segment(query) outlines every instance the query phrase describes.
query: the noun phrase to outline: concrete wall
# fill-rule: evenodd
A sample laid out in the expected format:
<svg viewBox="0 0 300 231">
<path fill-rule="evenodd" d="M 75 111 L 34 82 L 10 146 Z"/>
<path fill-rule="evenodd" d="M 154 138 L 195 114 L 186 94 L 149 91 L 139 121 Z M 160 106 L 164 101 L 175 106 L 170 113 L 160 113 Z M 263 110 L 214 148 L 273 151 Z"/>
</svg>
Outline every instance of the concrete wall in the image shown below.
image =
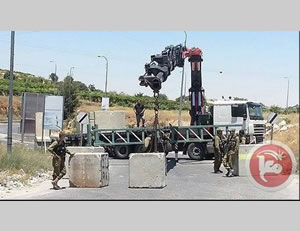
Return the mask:
<svg viewBox="0 0 300 231">
<path fill-rule="evenodd" d="M 105 151 L 103 147 L 84 147 L 74 146 L 70 146 L 66 148 L 72 153 L 76 153 L 74 154 L 81 153 L 104 153 Z M 69 160 L 69 156 L 67 153 L 65 160 L 66 171 L 66 175 L 63 177 L 66 179 L 70 178 L 69 177 L 69 171 L 70 167 Z"/>
<path fill-rule="evenodd" d="M 107 186 L 109 185 L 109 159 L 107 153 L 77 153 L 74 157 L 70 159 L 70 175 L 69 182 L 71 187 L 78 187 L 82 188 L 86 187 L 93 188 L 97 188 Z"/>
<path fill-rule="evenodd" d="M 166 186 L 166 159 L 164 153 L 132 153 L 129 158 L 129 188 L 162 188 Z"/>
<path fill-rule="evenodd" d="M 126 128 L 125 116 L 125 112 L 109 111 L 96 111 L 93 113 L 89 113 L 95 115 L 90 115 L 91 120 L 92 119 L 94 118 L 94 122 L 97 126 L 98 124 L 98 128 L 105 129 L 116 129 L 121 128 L 119 129 Z"/>
</svg>

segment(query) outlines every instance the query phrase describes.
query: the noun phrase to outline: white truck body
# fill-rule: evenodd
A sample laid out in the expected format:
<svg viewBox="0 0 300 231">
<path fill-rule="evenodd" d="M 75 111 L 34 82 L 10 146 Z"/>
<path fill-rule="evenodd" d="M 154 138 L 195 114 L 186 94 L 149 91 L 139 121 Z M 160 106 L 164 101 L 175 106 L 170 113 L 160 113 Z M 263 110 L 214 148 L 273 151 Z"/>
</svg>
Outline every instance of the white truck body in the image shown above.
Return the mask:
<svg viewBox="0 0 300 231">
<path fill-rule="evenodd" d="M 263 142 L 263 137 L 265 133 L 265 126 L 266 122 L 263 118 L 262 112 L 262 108 L 261 104 L 253 102 L 248 101 L 226 100 L 220 101 L 214 101 L 212 107 L 213 121 L 213 125 L 239 124 L 243 124 L 243 129 L 245 130 L 245 134 L 251 137 L 255 137 L 257 143 Z M 241 128 L 236 127 L 236 129 L 238 132 Z"/>
</svg>

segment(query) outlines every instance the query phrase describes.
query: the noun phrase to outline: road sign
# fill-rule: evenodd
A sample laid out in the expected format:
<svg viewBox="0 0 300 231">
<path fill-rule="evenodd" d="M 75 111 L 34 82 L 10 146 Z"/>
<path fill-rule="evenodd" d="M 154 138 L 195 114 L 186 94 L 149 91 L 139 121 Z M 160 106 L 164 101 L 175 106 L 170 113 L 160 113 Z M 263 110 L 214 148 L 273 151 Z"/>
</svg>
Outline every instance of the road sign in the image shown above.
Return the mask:
<svg viewBox="0 0 300 231">
<path fill-rule="evenodd" d="M 63 130 L 63 113 L 64 101 L 63 96 L 46 96 L 45 99 L 44 127 L 43 129 L 48 130 Z"/>
<path fill-rule="evenodd" d="M 107 97 L 102 97 L 102 105 L 101 106 L 102 110 L 106 110 L 105 111 L 109 109 L 109 98 Z"/>
<path fill-rule="evenodd" d="M 76 118 L 76 120 L 78 123 L 78 125 L 77 130 L 81 133 L 86 133 L 87 131 L 87 125 L 89 122 L 89 118 L 88 113 L 84 112 L 79 112 Z"/>
<path fill-rule="evenodd" d="M 271 112 L 268 116 L 267 118 L 267 122 L 271 124 L 277 124 L 278 123 L 280 119 L 277 113 Z"/>
</svg>

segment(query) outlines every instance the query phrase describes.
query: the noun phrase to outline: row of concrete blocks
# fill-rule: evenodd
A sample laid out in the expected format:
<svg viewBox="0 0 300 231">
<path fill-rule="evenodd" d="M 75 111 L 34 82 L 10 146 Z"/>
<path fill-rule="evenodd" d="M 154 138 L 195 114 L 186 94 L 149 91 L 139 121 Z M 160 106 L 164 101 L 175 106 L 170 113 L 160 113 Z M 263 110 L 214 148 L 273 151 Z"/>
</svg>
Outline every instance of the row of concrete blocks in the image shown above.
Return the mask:
<svg viewBox="0 0 300 231">
<path fill-rule="evenodd" d="M 107 186 L 109 185 L 109 158 L 107 153 L 104 153 L 104 149 L 101 147 L 68 147 L 69 151 L 76 154 L 71 160 L 66 158 L 67 173 L 71 187 L 95 187 L 95 188 Z M 164 153 L 134 153 L 130 155 L 129 162 L 129 188 L 162 188 L 166 186 L 166 158 Z M 234 175 L 247 175 L 246 162 L 254 145 L 240 145 L 239 156 L 236 160 L 234 168 Z"/>
<path fill-rule="evenodd" d="M 76 155 L 70 159 L 66 158 L 67 177 L 69 177 L 69 182 L 71 187 L 86 187 L 95 188 L 104 187 L 109 185 L 109 161 L 108 154 L 104 153 L 104 149 L 101 147 L 68 147 L 68 150 Z M 166 159 L 164 153 L 131 153 L 129 160 L 129 188 L 162 188 L 166 186 Z"/>
</svg>

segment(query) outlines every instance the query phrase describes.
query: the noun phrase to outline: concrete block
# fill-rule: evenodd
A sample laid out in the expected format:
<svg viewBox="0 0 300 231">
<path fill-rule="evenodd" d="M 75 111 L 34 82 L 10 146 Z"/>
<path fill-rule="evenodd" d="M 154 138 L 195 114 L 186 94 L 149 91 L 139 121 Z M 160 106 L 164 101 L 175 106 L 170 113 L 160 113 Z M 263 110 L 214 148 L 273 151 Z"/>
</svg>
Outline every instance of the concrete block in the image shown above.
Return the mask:
<svg viewBox="0 0 300 231">
<path fill-rule="evenodd" d="M 68 146 L 67 149 L 72 153 L 101 153 L 105 152 L 104 148 L 102 147 L 85 146 Z"/>
<path fill-rule="evenodd" d="M 240 145 L 239 148 L 239 154 L 237 160 L 234 165 L 234 175 L 245 176 L 249 175 L 248 174 L 246 166 L 247 161 L 250 157 L 251 151 L 252 148 L 261 146 L 264 144 L 246 144 L 244 145 Z"/>
<path fill-rule="evenodd" d="M 70 180 L 69 178 L 70 187 L 75 187 L 86 188 L 84 187 L 93 188 L 97 188 L 107 186 L 109 185 L 109 159 L 107 153 L 77 153 L 74 157 L 70 159 Z"/>
<path fill-rule="evenodd" d="M 162 188 L 166 186 L 166 159 L 164 153 L 132 153 L 129 158 L 129 188 Z"/>
<path fill-rule="evenodd" d="M 38 112 L 34 115 L 36 116 L 35 121 L 35 137 L 37 142 L 43 142 L 41 141 L 47 142 L 51 142 L 50 134 L 49 130 L 44 130 L 44 135 L 43 132 L 43 112 Z"/>
<path fill-rule="evenodd" d="M 86 146 L 68 146 L 67 149 L 72 153 L 83 153 L 81 154 L 88 153 L 104 153 L 105 151 L 103 147 L 96 147 L 90 146 L 92 147 Z M 70 157 L 67 153 L 65 160 L 66 171 L 66 175 L 63 177 L 66 179 L 70 178 L 69 177 L 70 168 L 69 157 Z"/>
<path fill-rule="evenodd" d="M 125 113 L 126 112 L 110 111 L 95 111 L 94 113 L 94 117 L 95 125 L 98 125 L 98 128 L 101 129 L 121 129 L 126 128 Z"/>
</svg>

